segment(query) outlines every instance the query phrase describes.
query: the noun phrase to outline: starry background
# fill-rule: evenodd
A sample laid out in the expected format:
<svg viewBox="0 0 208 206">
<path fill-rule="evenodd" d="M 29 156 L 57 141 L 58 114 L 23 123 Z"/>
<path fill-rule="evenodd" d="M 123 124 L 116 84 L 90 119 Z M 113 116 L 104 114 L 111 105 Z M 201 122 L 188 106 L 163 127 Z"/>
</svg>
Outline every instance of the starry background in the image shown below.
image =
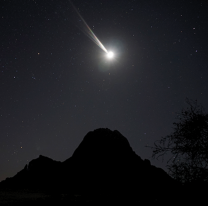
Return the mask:
<svg viewBox="0 0 208 206">
<path fill-rule="evenodd" d="M 207 88 L 208 84 L 208 30 L 207 26 L 208 18 L 208 2 L 200 0 L 185 1 L 121 0 L 75 0 L 74 4 L 93 31 L 107 49 L 112 49 L 117 56 L 111 61 L 107 60 L 104 52 L 81 31 L 77 28 L 72 16 L 73 9 L 67 0 L 52 1 L 32 0 L 0 0 L 0 7 L 0 130 L 0 180 L 13 176 L 24 167 L 27 163 L 41 154 L 62 162 L 71 156 L 87 132 L 100 128 L 107 128 L 120 131 L 129 141 L 134 151 L 143 159 L 150 159 L 152 164 L 165 169 L 165 162 L 151 160 L 152 151 L 144 145 L 153 145 L 155 140 L 171 133 L 177 112 L 186 107 L 185 98 L 195 99 L 206 108 L 208 104 Z"/>
</svg>

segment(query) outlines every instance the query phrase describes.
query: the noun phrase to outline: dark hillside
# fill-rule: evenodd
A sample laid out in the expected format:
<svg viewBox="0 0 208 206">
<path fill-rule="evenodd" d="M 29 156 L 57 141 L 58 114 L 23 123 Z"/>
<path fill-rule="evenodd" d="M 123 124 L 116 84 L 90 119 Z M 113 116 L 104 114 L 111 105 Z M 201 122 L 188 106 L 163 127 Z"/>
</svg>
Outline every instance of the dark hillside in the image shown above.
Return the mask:
<svg viewBox="0 0 208 206">
<path fill-rule="evenodd" d="M 13 177 L 6 180 L 0 183 L 0 188 L 21 189 L 27 189 L 39 191 L 47 191 L 53 194 L 61 194 L 63 193 L 83 195 L 88 197 L 95 197 L 109 199 L 113 199 L 149 201 L 155 201 L 156 199 L 160 199 L 162 193 L 162 199 L 171 197 L 171 192 L 176 185 L 175 181 L 165 172 L 161 169 L 151 165 L 150 160 L 142 160 L 132 149 L 128 141 L 120 132 L 107 129 L 98 129 L 88 133 L 70 158 L 62 162 L 55 161 L 49 158 L 40 155 L 39 158 L 33 160 L 22 170 Z"/>
</svg>

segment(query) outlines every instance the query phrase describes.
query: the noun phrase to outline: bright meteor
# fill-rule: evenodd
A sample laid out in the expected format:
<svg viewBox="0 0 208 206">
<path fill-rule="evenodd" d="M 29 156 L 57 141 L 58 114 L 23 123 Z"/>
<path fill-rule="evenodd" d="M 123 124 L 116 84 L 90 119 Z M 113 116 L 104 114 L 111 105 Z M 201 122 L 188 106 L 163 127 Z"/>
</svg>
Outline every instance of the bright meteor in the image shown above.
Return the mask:
<svg viewBox="0 0 208 206">
<path fill-rule="evenodd" d="M 97 45 L 105 52 L 106 52 L 108 57 L 113 58 L 109 56 L 112 56 L 112 52 L 108 52 L 106 48 L 104 46 L 96 36 L 90 28 L 79 12 L 70 0 L 69 1 L 76 12 L 81 20 L 79 20 L 79 24 L 82 24 L 80 23 L 84 24 L 84 28 L 83 25 L 81 28 L 79 27 L 93 42 Z"/>
<path fill-rule="evenodd" d="M 110 51 L 108 52 L 107 53 L 107 57 L 108 59 L 112 59 L 114 57 L 114 53 Z"/>
</svg>

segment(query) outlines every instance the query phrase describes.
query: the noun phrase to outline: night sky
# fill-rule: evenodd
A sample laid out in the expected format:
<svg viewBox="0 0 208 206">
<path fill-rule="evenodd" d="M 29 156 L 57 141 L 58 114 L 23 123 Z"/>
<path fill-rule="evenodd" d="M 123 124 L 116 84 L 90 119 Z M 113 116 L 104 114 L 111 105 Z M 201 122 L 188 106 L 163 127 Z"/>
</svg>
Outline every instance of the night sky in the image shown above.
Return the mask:
<svg viewBox="0 0 208 206">
<path fill-rule="evenodd" d="M 101 49 L 80 30 L 73 16 L 75 14 L 72 5 L 66 0 L 52 1 L 34 0 L 0 0 L 0 7 L 0 133 L 0 180 L 13 176 L 32 160 L 36 158 L 41 154 L 59 161 L 63 161 L 70 157 L 88 132 L 100 128 L 107 128 L 120 131 L 128 140 L 134 151 L 143 159 L 150 159 L 152 164 L 164 168 L 166 164 L 159 161 L 151 160 L 152 150 L 144 146 L 153 145 L 154 141 L 171 133 L 177 112 L 186 107 L 185 98 L 196 99 L 208 110 L 208 97 L 207 93 L 208 83 L 208 25 L 208 1 L 196 0 L 189 1 L 123 0 L 75 0 L 74 4 L 97 37 L 107 49 L 115 51 L 115 58 L 110 60 L 106 58 L 105 52 Z"/>
</svg>

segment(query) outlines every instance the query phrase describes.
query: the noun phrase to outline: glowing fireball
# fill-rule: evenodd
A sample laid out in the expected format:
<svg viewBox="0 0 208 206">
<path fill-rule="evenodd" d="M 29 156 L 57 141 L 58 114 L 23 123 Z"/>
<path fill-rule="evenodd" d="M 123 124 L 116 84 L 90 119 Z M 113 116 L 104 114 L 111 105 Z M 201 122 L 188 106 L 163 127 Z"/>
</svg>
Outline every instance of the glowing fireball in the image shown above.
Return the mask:
<svg viewBox="0 0 208 206">
<path fill-rule="evenodd" d="M 107 57 L 108 59 L 112 59 L 114 57 L 114 53 L 110 51 L 110 52 L 107 53 Z"/>
</svg>

